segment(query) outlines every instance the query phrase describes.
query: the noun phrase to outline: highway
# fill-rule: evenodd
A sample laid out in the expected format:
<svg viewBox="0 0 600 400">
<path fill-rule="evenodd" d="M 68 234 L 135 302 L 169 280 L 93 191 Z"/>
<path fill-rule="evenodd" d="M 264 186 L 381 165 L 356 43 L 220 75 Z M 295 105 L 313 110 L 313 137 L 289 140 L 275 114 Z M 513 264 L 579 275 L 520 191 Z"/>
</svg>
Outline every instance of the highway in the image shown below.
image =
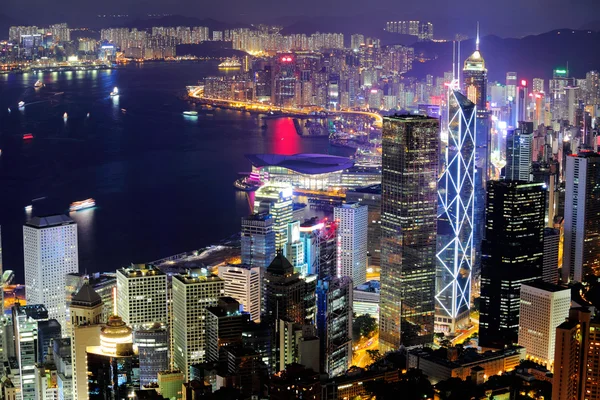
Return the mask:
<svg viewBox="0 0 600 400">
<path fill-rule="evenodd" d="M 363 338 L 354 346 L 352 365 L 364 368 L 371 364 L 373 359 L 368 355 L 367 350 L 378 350 L 379 343 L 378 338 L 378 332 L 371 338 Z"/>
</svg>

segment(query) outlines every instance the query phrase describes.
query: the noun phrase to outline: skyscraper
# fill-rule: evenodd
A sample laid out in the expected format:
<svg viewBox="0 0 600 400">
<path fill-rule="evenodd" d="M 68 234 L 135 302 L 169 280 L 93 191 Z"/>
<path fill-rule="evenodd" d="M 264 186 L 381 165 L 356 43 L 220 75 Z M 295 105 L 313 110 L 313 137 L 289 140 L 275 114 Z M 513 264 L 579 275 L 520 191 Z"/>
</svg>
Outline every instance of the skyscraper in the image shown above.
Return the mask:
<svg viewBox="0 0 600 400">
<path fill-rule="evenodd" d="M 255 192 L 254 209 L 254 213 L 265 213 L 270 214 L 273 218 L 273 229 L 275 233 L 275 246 L 276 250 L 283 250 L 287 240 L 287 224 L 292 221 L 293 215 L 293 203 L 292 199 L 293 193 L 293 189 L 291 185 L 283 183 L 270 183 L 261 187 Z"/>
<path fill-rule="evenodd" d="M 77 224 L 70 218 L 63 215 L 55 215 L 46 217 L 35 217 L 25 224 L 23 229 L 26 299 L 28 304 L 44 304 L 48 312 L 48 318 L 57 320 L 66 331 L 67 327 L 66 320 L 66 304 L 65 281 L 67 274 L 78 272 Z"/>
<path fill-rule="evenodd" d="M 305 243 L 300 236 L 300 221 L 288 222 L 287 241 L 284 247 L 284 255 L 290 262 L 294 266 L 294 270 L 304 277 L 308 274 L 308 264 L 305 258 L 305 249 L 304 247 Z"/>
<path fill-rule="evenodd" d="M 543 240 L 545 223 L 545 188 L 543 183 L 530 183 L 518 181 L 489 181 L 486 208 L 486 232 L 482 247 L 481 303 L 480 310 L 480 346 L 485 347 L 500 348 L 517 342 L 520 304 L 520 284 L 533 281 L 542 277 Z"/>
<path fill-rule="evenodd" d="M 434 329 L 436 253 L 437 201 L 437 184 L 439 165 L 439 123 L 437 119 L 421 116 L 395 116 L 384 119 L 383 133 L 382 210 L 382 234 L 380 330 L 380 351 L 397 350 L 401 344 L 410 345 L 431 343 Z"/>
<path fill-rule="evenodd" d="M 563 282 L 567 282 L 573 280 L 581 282 L 587 278 L 600 276 L 600 154 L 591 152 L 581 152 L 577 155 L 566 156 L 565 197 L 565 205 L 564 234 L 564 245 L 562 274 Z"/>
<path fill-rule="evenodd" d="M 260 322 L 262 303 L 262 282 L 265 269 L 261 267 L 252 267 L 243 265 L 232 265 L 220 266 L 218 270 L 218 275 L 224 282 L 224 296 L 232 297 L 239 302 L 245 312 L 250 314 L 250 319 L 255 322 Z"/>
<path fill-rule="evenodd" d="M 347 276 L 351 278 L 354 285 L 359 285 L 366 282 L 367 257 L 368 208 L 366 205 L 362 205 L 358 203 L 346 203 L 334 208 L 334 219 L 337 224 L 337 277 Z"/>
<path fill-rule="evenodd" d="M 274 220 L 272 216 L 266 212 L 262 214 L 255 214 L 242 218 L 241 243 L 241 252 L 242 264 L 253 266 L 258 266 L 266 269 L 275 256 L 275 233 L 273 229 L 273 224 Z"/>
<path fill-rule="evenodd" d="M 474 213 L 475 193 L 474 189 L 475 173 L 475 105 L 461 93 L 451 89 L 449 95 L 448 141 L 445 145 L 443 168 L 443 172 L 438 183 L 438 203 L 439 213 L 437 229 L 437 249 L 436 310 L 436 327 L 443 331 L 454 332 L 458 325 L 468 325 L 469 319 L 471 288 L 471 274 L 474 263 Z"/>
<path fill-rule="evenodd" d="M 555 284 L 558 284 L 559 279 L 559 252 L 561 236 L 559 229 L 551 228 L 544 228 L 544 240 L 543 263 L 543 274 L 542 278 L 544 282 Z"/>
<path fill-rule="evenodd" d="M 168 324 L 167 309 L 167 275 L 159 269 L 150 264 L 132 264 L 131 266 L 123 268 L 117 270 L 117 309 L 118 315 L 122 317 L 123 321 L 134 329 L 137 329 L 140 325 L 157 323 Z"/>
<path fill-rule="evenodd" d="M 508 132 L 506 139 L 506 155 L 505 178 L 507 180 L 531 181 L 532 157 L 532 149 L 533 133 L 526 133 L 519 129 L 515 129 Z"/>
<path fill-rule="evenodd" d="M 147 385 L 158 382 L 158 373 L 167 370 L 169 366 L 169 347 L 170 343 L 169 332 L 165 324 L 155 323 L 154 324 L 140 325 L 133 333 L 133 342 L 138 350 L 140 372 L 139 377 L 141 386 Z"/>
<path fill-rule="evenodd" d="M 189 368 L 192 364 L 204 362 L 206 354 L 205 339 L 206 308 L 218 305 L 218 298 L 223 296 L 224 286 L 224 281 L 216 275 L 212 275 L 206 269 L 189 271 L 183 275 L 174 275 L 173 280 L 173 332 L 174 352 L 173 356 L 175 366 L 185 374 L 186 380 L 189 376 Z"/>
</svg>

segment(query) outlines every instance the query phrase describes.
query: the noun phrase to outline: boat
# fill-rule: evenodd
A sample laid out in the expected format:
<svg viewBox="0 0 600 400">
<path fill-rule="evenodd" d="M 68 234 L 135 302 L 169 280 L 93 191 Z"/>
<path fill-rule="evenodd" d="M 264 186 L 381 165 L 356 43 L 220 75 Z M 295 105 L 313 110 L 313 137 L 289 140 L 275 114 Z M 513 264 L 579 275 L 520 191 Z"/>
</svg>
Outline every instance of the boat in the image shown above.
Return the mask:
<svg viewBox="0 0 600 400">
<path fill-rule="evenodd" d="M 234 69 L 241 68 L 242 64 L 241 63 L 236 57 L 231 57 L 233 58 L 227 58 L 224 62 L 220 63 L 218 67 L 224 69 Z"/>
<path fill-rule="evenodd" d="M 37 80 L 34 85 L 35 88 L 40 88 L 44 86 L 44 82 L 43 84 L 40 80 Z"/>
<path fill-rule="evenodd" d="M 23 108 L 25 106 L 25 102 L 24 101 L 20 101 L 18 104 L 18 105 L 19 108 Z"/>
<path fill-rule="evenodd" d="M 90 117 L 90 113 L 88 111 L 87 116 L 88 119 Z"/>
<path fill-rule="evenodd" d="M 86 209 L 92 208 L 96 206 L 95 200 L 93 198 L 89 198 L 84 200 L 71 203 L 70 208 L 70 212 L 74 212 Z"/>
<path fill-rule="evenodd" d="M 182 113 L 186 116 L 197 116 L 198 114 L 198 112 L 196 111 L 185 111 Z"/>
<path fill-rule="evenodd" d="M 33 206 L 32 205 L 28 205 L 24 207 L 25 211 L 29 213 L 32 211 Z"/>
<path fill-rule="evenodd" d="M 235 181 L 233 185 L 236 189 L 241 191 L 250 192 L 258 190 L 263 184 L 257 176 L 250 174 L 252 175 L 240 178 Z"/>
<path fill-rule="evenodd" d="M 68 115 L 66 111 L 63 115 L 63 119 L 65 119 L 65 121 L 68 117 Z"/>
<path fill-rule="evenodd" d="M 121 111 L 122 113 L 126 113 L 128 111 L 124 108 L 122 108 Z"/>
<path fill-rule="evenodd" d="M 119 92 L 118 87 L 114 87 L 113 91 L 110 94 L 110 96 L 115 97 L 113 96 L 118 96 L 119 94 Z"/>
<path fill-rule="evenodd" d="M 34 138 L 33 134 L 29 133 L 27 133 L 23 135 L 23 140 L 30 140 Z"/>
</svg>

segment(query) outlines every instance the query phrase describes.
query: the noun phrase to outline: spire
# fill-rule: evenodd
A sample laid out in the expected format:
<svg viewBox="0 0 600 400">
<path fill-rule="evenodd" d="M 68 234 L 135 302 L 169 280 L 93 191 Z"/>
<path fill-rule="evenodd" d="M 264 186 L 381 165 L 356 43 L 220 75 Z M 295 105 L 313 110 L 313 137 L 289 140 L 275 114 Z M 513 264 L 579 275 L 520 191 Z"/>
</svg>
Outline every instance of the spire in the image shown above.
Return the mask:
<svg viewBox="0 0 600 400">
<path fill-rule="evenodd" d="M 480 37 L 480 31 L 479 20 L 477 23 L 477 27 L 476 44 L 476 51 L 479 51 Z"/>
</svg>

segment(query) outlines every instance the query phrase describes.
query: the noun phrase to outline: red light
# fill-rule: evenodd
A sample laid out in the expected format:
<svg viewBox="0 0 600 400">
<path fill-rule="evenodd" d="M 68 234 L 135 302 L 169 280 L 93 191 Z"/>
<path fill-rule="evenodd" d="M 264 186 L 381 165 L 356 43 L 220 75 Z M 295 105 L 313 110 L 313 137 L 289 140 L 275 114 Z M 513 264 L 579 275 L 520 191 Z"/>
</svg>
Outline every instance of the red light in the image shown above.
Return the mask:
<svg viewBox="0 0 600 400">
<path fill-rule="evenodd" d="M 521 80 L 521 86 L 522 86 L 526 87 L 527 85 L 527 81 L 525 80 Z"/>
<path fill-rule="evenodd" d="M 539 94 L 537 94 L 534 96 L 538 99 L 541 99 L 543 97 Z"/>
<path fill-rule="evenodd" d="M 292 60 L 292 58 L 288 56 L 289 57 L 285 57 L 285 56 L 281 58 L 281 62 L 291 62 Z"/>
<path fill-rule="evenodd" d="M 30 133 L 26 134 L 23 135 L 23 140 L 28 140 L 33 139 L 33 135 Z"/>
</svg>

